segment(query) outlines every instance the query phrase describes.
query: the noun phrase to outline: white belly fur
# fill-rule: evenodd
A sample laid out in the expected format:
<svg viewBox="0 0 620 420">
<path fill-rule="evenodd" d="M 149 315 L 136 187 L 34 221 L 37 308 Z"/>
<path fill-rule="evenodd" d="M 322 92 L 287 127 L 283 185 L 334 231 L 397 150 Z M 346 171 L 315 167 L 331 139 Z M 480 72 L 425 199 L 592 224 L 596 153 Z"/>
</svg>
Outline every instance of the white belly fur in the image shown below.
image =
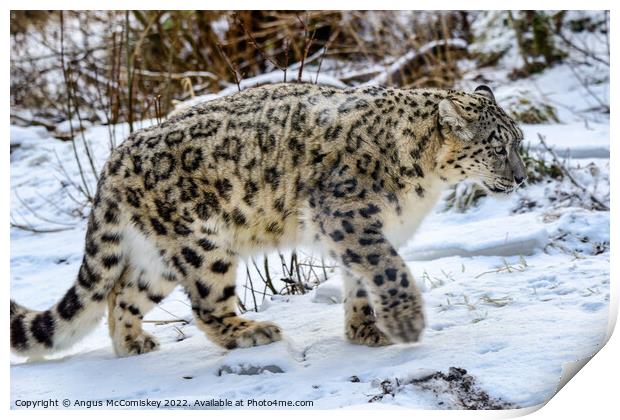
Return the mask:
<svg viewBox="0 0 620 420">
<path fill-rule="evenodd" d="M 424 197 L 420 197 L 414 192 L 410 193 L 406 198 L 400 200 L 401 210 L 400 215 L 393 211 L 388 214 L 385 221 L 385 234 L 387 238 L 396 249 L 405 244 L 408 240 L 412 238 L 421 223 L 426 216 L 434 207 L 441 195 L 442 189 L 438 183 L 433 183 L 425 192 Z"/>
<path fill-rule="evenodd" d="M 387 238 L 396 249 L 408 241 L 412 237 L 424 218 L 433 208 L 441 195 L 442 189 L 440 185 L 433 183 L 426 188 L 424 197 L 420 197 L 414 192 L 405 197 L 400 199 L 401 213 L 397 215 L 396 211 L 390 211 L 385 218 L 385 234 Z M 134 271 L 131 280 L 146 283 L 151 287 L 158 289 L 164 275 L 170 271 L 153 242 L 151 241 L 135 227 L 131 223 L 127 223 L 124 230 L 122 246 L 128 262 Z M 309 209 L 302 209 L 299 220 L 303 223 L 303 229 L 289 225 L 279 243 L 270 243 L 266 241 L 259 246 L 251 246 L 245 238 L 236 238 L 241 246 L 236 250 L 241 257 L 245 259 L 251 256 L 267 252 L 276 249 L 290 249 L 298 245 L 321 254 L 326 252 L 316 240 Z M 221 226 L 206 226 L 215 230 L 221 229 Z M 231 234 L 228 238 L 235 238 Z"/>
<path fill-rule="evenodd" d="M 161 280 L 164 274 L 169 271 L 159 253 L 153 242 L 151 241 L 135 227 L 131 224 L 127 224 L 124 230 L 122 244 L 123 252 L 127 257 L 128 262 L 133 270 L 131 281 L 137 281 L 140 277 L 140 281 L 151 286 L 156 286 Z M 158 290 L 156 287 L 152 290 Z"/>
</svg>

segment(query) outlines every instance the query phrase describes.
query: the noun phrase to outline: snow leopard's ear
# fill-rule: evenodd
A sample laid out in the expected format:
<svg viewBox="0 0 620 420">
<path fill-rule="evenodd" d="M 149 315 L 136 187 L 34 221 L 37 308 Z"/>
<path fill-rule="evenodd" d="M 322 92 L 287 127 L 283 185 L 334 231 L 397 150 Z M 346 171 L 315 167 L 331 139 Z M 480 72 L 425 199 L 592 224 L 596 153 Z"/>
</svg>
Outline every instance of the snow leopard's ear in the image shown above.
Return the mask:
<svg viewBox="0 0 620 420">
<path fill-rule="evenodd" d="M 474 93 L 485 97 L 490 100 L 496 103 L 494 95 L 492 91 L 488 86 L 484 85 L 479 85 L 474 91 Z"/>
<path fill-rule="evenodd" d="M 459 107 L 455 102 L 448 98 L 445 98 L 439 102 L 438 108 L 439 110 L 439 119 L 442 126 L 448 129 L 457 137 L 465 141 L 473 140 L 474 134 L 470 127 L 470 123 L 465 118 Z"/>
</svg>

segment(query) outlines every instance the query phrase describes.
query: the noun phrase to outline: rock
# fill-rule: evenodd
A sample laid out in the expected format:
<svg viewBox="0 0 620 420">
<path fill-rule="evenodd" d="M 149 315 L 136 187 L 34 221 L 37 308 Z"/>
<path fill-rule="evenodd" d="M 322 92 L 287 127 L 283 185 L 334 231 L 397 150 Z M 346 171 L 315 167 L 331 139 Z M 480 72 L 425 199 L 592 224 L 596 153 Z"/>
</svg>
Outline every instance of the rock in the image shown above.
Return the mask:
<svg viewBox="0 0 620 420">
<path fill-rule="evenodd" d="M 319 285 L 315 291 L 312 301 L 316 303 L 337 304 L 343 302 L 342 291 L 341 286 L 332 282 L 327 282 Z"/>
<path fill-rule="evenodd" d="M 258 366 L 247 364 L 243 364 L 241 365 L 232 366 L 226 365 L 222 366 L 218 371 L 218 376 L 222 376 L 224 374 L 251 375 L 257 375 L 261 374 L 265 372 L 278 373 L 285 373 L 279 366 L 271 364 L 272 365 Z"/>
</svg>

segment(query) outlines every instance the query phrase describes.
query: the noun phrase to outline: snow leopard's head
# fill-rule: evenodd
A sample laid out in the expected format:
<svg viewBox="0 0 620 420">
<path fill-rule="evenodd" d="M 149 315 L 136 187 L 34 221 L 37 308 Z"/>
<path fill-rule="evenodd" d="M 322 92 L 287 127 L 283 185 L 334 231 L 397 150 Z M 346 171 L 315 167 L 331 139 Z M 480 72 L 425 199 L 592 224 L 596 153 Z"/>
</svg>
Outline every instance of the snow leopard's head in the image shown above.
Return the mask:
<svg viewBox="0 0 620 420">
<path fill-rule="evenodd" d="M 526 177 L 525 166 L 518 152 L 519 144 L 523 138 L 523 133 L 514 120 L 499 107 L 490 88 L 481 84 L 472 94 L 463 92 L 449 91 L 447 97 L 439 102 L 439 120 L 449 151 L 443 163 L 444 167 L 456 175 L 457 179 L 468 178 L 479 182 L 490 191 L 496 193 L 510 193 L 523 183 Z"/>
</svg>

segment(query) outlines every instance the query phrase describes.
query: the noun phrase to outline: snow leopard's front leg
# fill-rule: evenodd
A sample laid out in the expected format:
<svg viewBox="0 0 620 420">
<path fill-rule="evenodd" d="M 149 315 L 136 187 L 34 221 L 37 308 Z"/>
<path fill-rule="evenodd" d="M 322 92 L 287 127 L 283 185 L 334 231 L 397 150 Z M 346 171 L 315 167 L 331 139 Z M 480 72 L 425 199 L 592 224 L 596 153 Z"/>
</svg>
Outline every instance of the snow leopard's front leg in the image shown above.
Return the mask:
<svg viewBox="0 0 620 420">
<path fill-rule="evenodd" d="M 322 242 L 327 248 L 331 256 L 341 262 L 345 269 L 350 271 L 355 276 L 361 278 L 376 318 L 376 325 L 393 342 L 405 343 L 418 341 L 425 324 L 421 297 L 410 271 L 403 260 L 384 234 L 380 202 L 343 200 L 338 196 L 325 191 L 316 194 L 310 204 L 315 206 L 314 219 Z"/>
</svg>

